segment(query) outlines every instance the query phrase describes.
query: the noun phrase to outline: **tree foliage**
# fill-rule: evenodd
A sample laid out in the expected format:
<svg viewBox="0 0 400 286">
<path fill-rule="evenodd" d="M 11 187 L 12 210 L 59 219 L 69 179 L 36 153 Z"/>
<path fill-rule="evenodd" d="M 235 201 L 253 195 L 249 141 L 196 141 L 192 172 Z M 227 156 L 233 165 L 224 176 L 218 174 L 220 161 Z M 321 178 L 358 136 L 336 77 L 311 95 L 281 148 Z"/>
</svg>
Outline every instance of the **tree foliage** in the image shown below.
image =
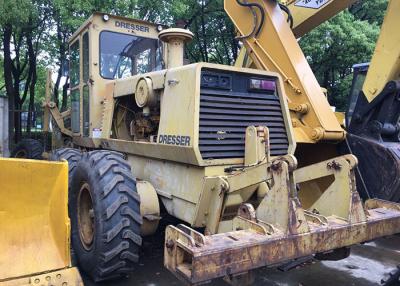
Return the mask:
<svg viewBox="0 0 400 286">
<path fill-rule="evenodd" d="M 341 13 L 332 19 L 322 24 L 301 39 L 300 44 L 320 84 L 327 89 L 330 103 L 342 111 L 346 110 L 348 97 L 352 82 L 352 66 L 358 63 L 369 62 L 373 53 L 387 6 L 388 0 L 375 0 L 371 1 L 361 1 L 357 2 L 349 9 Z"/>
<path fill-rule="evenodd" d="M 9 117 L 10 125 L 15 128 L 15 141 L 19 140 L 21 136 L 21 109 L 27 98 L 29 107 L 28 116 L 28 133 L 31 125 L 32 113 L 34 106 L 35 91 L 37 80 L 37 61 L 39 52 L 42 48 L 42 41 L 48 29 L 47 22 L 48 24 L 49 11 L 47 1 L 38 0 L 32 1 L 22 0 L 17 3 L 11 0 L 4 0 L 0 2 L 0 21 L 2 41 L 4 86 L 9 99 L 10 107 L 10 115 Z"/>
<path fill-rule="evenodd" d="M 384 17 L 388 4 L 388 0 L 368 0 L 370 1 L 362 0 L 364 1 L 359 1 L 354 4 L 350 7 L 350 12 L 358 19 L 362 21 L 367 21 L 372 24 L 374 23 L 380 25 L 382 24 Z"/>
</svg>

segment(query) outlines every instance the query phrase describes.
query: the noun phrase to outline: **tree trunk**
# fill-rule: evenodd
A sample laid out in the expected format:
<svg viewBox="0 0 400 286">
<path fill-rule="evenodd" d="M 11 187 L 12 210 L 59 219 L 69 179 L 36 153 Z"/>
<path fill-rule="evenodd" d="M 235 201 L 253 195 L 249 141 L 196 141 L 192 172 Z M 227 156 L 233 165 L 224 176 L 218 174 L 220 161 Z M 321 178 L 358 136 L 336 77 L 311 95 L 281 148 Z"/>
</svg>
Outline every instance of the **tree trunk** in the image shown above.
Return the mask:
<svg viewBox="0 0 400 286">
<path fill-rule="evenodd" d="M 14 117 L 14 142 L 17 143 L 22 139 L 22 127 L 21 116 L 22 106 L 19 101 L 20 100 L 15 100 L 14 111 L 13 115 Z"/>
<path fill-rule="evenodd" d="M 17 102 L 16 97 L 16 92 L 14 88 L 12 71 L 13 67 L 11 56 L 11 47 L 12 25 L 6 24 L 3 30 L 3 40 L 4 60 L 3 64 L 4 72 L 4 76 L 6 92 L 8 97 L 9 111 L 9 138 L 10 142 L 17 142 L 19 138 L 16 138 L 14 131 L 15 123 L 15 107 Z"/>
<path fill-rule="evenodd" d="M 205 62 L 208 62 L 209 60 L 208 56 L 207 39 L 205 24 L 204 12 L 205 6 L 204 0 L 201 3 L 201 26 L 202 32 L 203 46 L 205 58 Z"/>
<path fill-rule="evenodd" d="M 26 132 L 30 135 L 31 131 L 34 107 L 35 86 L 36 84 L 37 79 L 36 62 L 36 54 L 33 47 L 32 39 L 31 35 L 28 35 L 27 38 L 28 51 L 29 63 L 29 71 L 31 74 L 31 80 L 29 84 L 29 103 L 28 107 L 27 128 Z"/>
<path fill-rule="evenodd" d="M 57 74 L 57 78 L 53 88 L 53 100 L 57 107 L 58 105 L 59 107 L 59 88 L 62 75 L 62 64 L 60 64 L 60 67 Z"/>
<path fill-rule="evenodd" d="M 57 38 L 59 45 L 59 68 L 56 81 L 54 85 L 53 94 L 53 100 L 58 107 L 59 105 L 59 89 L 61 80 L 66 57 L 65 53 L 66 49 L 65 44 L 66 46 L 65 40 L 63 36 L 61 26 L 59 22 L 57 22 Z"/>
</svg>

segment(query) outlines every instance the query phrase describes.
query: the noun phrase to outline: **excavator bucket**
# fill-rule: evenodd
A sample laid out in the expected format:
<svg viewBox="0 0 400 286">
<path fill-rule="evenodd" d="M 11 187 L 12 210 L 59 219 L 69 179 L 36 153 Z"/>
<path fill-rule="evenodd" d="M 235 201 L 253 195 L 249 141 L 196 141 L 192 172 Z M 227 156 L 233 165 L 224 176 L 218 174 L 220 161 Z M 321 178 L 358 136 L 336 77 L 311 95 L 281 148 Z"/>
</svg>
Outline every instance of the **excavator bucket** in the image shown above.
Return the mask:
<svg viewBox="0 0 400 286">
<path fill-rule="evenodd" d="M 348 133 L 346 141 L 339 146 L 343 148 L 344 152 L 350 152 L 359 158 L 359 162 L 358 169 L 356 173 L 357 177 L 357 184 L 360 194 L 363 199 L 376 198 L 396 202 L 400 202 L 400 178 L 398 174 L 400 173 L 400 144 L 395 142 L 386 142 L 374 140 L 370 138 Z"/>
<path fill-rule="evenodd" d="M 356 171 L 358 189 L 363 199 L 376 198 L 398 202 L 400 201 L 400 179 L 398 175 L 400 172 L 400 144 L 398 123 L 400 118 L 400 102 L 398 99 L 400 95 L 400 81 L 396 80 L 388 82 L 381 93 L 373 100 L 369 103 L 362 89 L 370 68 L 368 64 L 358 64 L 353 66 L 354 73 L 352 89 L 350 95 L 349 108 L 346 114 L 346 124 L 348 132 L 345 142 L 339 144 L 340 151 L 344 154 L 350 153 L 356 155 L 359 161 L 357 172 Z"/>
<path fill-rule="evenodd" d="M 71 267 L 70 246 L 70 223 L 67 208 L 68 184 L 68 162 L 49 162 L 32 160 L 10 159 L 0 158 L 0 165 L 0 270 L 0 285 L 83 285 L 79 272 L 76 268 Z"/>
</svg>

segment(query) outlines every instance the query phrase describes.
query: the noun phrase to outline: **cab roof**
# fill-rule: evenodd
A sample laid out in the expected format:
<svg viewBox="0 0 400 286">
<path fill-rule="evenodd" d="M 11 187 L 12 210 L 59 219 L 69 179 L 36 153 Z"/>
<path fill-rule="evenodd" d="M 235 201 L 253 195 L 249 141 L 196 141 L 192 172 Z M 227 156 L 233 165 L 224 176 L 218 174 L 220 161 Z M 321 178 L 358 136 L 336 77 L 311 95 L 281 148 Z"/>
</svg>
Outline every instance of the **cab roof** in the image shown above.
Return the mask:
<svg viewBox="0 0 400 286">
<path fill-rule="evenodd" d="M 123 23 L 136 24 L 143 24 L 152 27 L 156 27 L 160 25 L 165 29 L 166 25 L 159 24 L 146 21 L 132 18 L 115 15 L 110 14 L 101 12 L 94 12 L 73 34 L 68 41 L 70 43 L 85 29 L 92 23 L 93 23 L 95 19 L 102 19 L 106 15 L 108 16 L 110 20 L 114 19 L 115 20 L 119 20 L 125 22 Z"/>
</svg>

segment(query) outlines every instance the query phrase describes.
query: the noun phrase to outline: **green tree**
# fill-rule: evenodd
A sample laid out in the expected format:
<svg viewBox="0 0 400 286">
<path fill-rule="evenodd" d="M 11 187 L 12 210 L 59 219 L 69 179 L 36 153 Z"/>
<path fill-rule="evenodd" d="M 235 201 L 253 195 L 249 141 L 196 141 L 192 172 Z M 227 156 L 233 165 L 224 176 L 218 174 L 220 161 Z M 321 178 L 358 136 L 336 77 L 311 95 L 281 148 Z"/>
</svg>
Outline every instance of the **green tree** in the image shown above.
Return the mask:
<svg viewBox="0 0 400 286">
<path fill-rule="evenodd" d="M 112 1 L 100 0 L 50 0 L 51 22 L 53 29 L 46 41 L 46 50 L 48 57 L 47 65 L 55 67 L 57 71 L 57 77 L 54 85 L 53 96 L 54 102 L 59 106 L 59 91 L 62 90 L 61 105 L 61 110 L 67 109 L 67 100 L 68 78 L 60 89 L 60 85 L 63 74 L 63 68 L 67 66 L 68 40 L 79 27 L 93 12 L 97 11 L 115 14 L 132 15 L 136 1 L 116 0 Z"/>
<path fill-rule="evenodd" d="M 352 81 L 352 66 L 357 63 L 367 62 L 370 61 L 380 29 L 380 23 L 377 22 L 380 16 L 366 12 L 362 17 L 367 17 L 372 21 L 361 20 L 361 17 L 353 14 L 349 11 L 344 11 L 331 20 L 324 23 L 301 39 L 300 44 L 317 78 L 322 86 L 328 89 L 328 98 L 331 104 L 335 106 L 340 110 L 345 110 L 348 96 Z M 363 9 L 371 8 L 376 6 L 368 6 Z M 372 1 L 362 1 L 365 2 L 374 2 Z"/>
<path fill-rule="evenodd" d="M 15 143 L 19 141 L 21 137 L 21 109 L 26 99 L 29 98 L 28 123 L 28 133 L 30 130 L 32 113 L 34 106 L 35 87 L 37 80 L 37 59 L 42 47 L 42 41 L 48 29 L 48 1 L 42 0 L 29 1 L 25 0 L 16 2 L 11 0 L 4 0 L 0 2 L 0 13 L 1 41 L 3 54 L 4 58 L 3 63 L 3 69 L 4 83 L 9 102 L 10 115 L 9 119 L 10 125 L 10 138 L 14 138 Z"/>
<path fill-rule="evenodd" d="M 382 24 L 388 4 L 388 0 L 370 0 L 368 1 L 358 1 L 349 8 L 350 12 L 358 19 L 363 21 L 367 21 L 372 24 L 375 23 L 380 26 Z"/>
</svg>

